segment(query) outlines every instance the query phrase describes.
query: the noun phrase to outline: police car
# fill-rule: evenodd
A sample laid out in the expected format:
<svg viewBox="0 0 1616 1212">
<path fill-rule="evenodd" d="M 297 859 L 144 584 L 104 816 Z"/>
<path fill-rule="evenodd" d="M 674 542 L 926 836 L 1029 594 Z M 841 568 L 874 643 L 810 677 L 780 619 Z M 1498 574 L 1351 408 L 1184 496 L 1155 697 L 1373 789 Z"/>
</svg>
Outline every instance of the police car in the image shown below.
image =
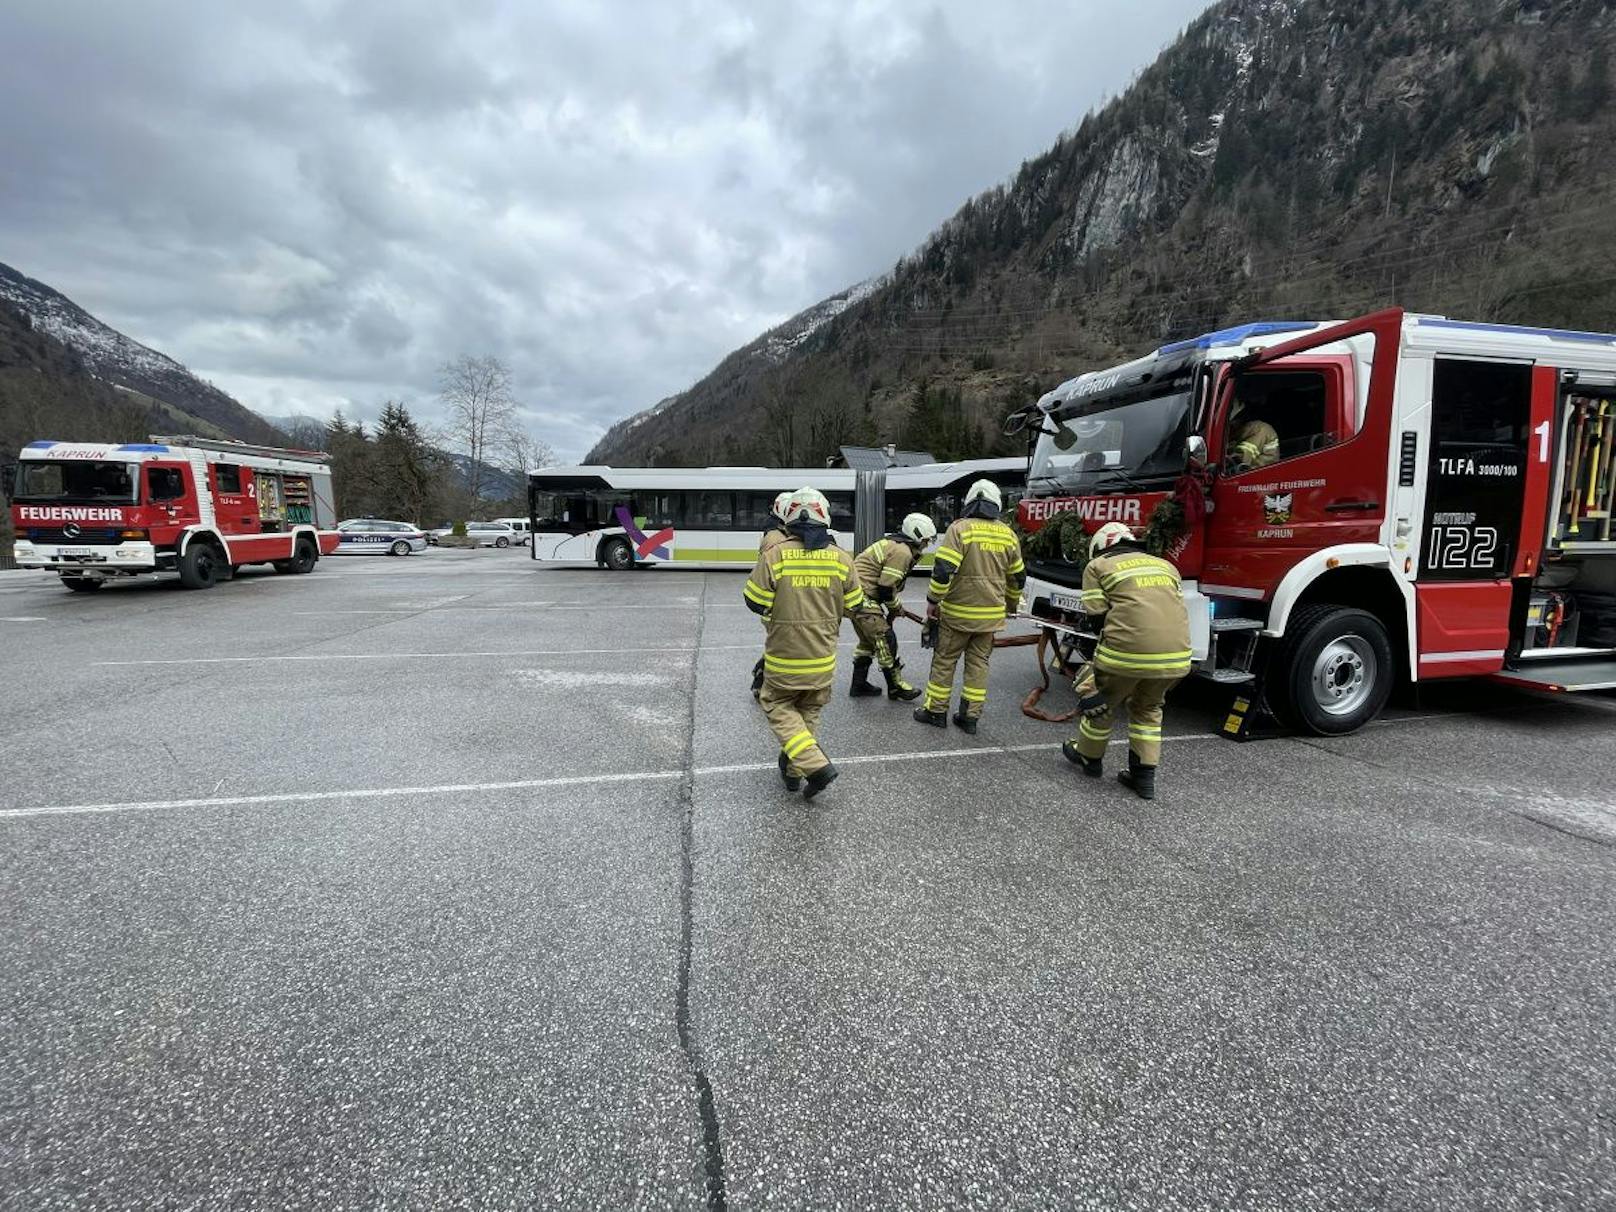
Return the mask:
<svg viewBox="0 0 1616 1212">
<path fill-rule="evenodd" d="M 337 529 L 341 537 L 335 550 L 335 554 L 383 553 L 396 556 L 402 556 L 425 550 L 428 544 L 425 534 L 418 528 L 410 524 L 391 520 L 360 518 L 340 522 Z"/>
</svg>

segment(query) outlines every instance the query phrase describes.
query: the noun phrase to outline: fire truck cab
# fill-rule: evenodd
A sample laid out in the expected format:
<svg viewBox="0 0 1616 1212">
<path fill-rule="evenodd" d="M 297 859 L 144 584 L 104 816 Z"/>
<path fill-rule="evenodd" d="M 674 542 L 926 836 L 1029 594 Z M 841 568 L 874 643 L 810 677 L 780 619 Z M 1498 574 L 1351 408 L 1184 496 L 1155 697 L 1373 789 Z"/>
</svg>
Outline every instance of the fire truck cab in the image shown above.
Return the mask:
<svg viewBox="0 0 1616 1212">
<path fill-rule="evenodd" d="M 1545 690 L 1616 688 L 1616 477 L 1611 466 L 1616 429 L 1616 335 L 1456 321 L 1392 309 L 1343 323 L 1272 321 L 1231 328 L 1162 347 L 1141 359 L 1061 383 L 1029 415 L 1040 426 L 1019 518 L 1029 532 L 1075 510 L 1088 530 L 1113 519 L 1144 529 L 1161 502 L 1175 500 L 1186 523 L 1167 552 L 1182 572 L 1198 674 L 1241 688 L 1227 727 L 1240 732 L 1260 702 L 1289 727 L 1319 734 L 1349 733 L 1379 714 L 1395 682 L 1480 675 Z M 1070 643 L 1084 627 L 1075 561 L 1031 559 L 1024 610 Z"/>
<path fill-rule="evenodd" d="M 271 563 L 278 573 L 305 574 L 338 543 L 328 455 L 193 437 L 153 437 L 149 443 L 119 444 L 37 441 L 23 448 L 9 484 L 15 560 L 21 568 L 54 569 L 69 590 L 98 591 L 110 578 L 173 571 L 188 589 L 208 588 L 246 564 Z"/>
</svg>

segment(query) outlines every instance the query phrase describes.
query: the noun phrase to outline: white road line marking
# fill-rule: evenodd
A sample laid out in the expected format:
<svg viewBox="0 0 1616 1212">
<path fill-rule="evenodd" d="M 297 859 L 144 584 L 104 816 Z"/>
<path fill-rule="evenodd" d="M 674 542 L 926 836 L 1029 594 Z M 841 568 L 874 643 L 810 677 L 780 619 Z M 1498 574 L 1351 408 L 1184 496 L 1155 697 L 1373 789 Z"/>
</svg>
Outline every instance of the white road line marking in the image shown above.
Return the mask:
<svg viewBox="0 0 1616 1212">
<path fill-rule="evenodd" d="M 456 612 L 485 612 L 496 613 L 527 612 L 539 609 L 554 611 L 590 611 L 604 613 L 626 610 L 700 610 L 700 604 L 668 604 L 646 605 L 615 604 L 595 605 L 540 603 L 524 603 L 511 605 L 483 606 L 449 606 L 410 610 L 388 609 L 364 609 L 291 612 L 297 616 L 310 616 L 392 614 L 414 614 Z"/>
<path fill-rule="evenodd" d="M 12 617 L 0 617 L 0 622 L 23 623 L 43 621 L 48 621 L 42 616 L 14 616 Z"/>
<path fill-rule="evenodd" d="M 356 654 L 352 653 L 163 659 L 121 660 L 90 662 L 93 667 L 203 665 L 207 664 L 313 662 L 344 660 L 400 660 L 423 659 L 504 658 L 539 656 L 620 655 L 642 653 L 692 653 L 698 650 L 691 646 L 669 647 L 619 647 L 608 649 L 568 649 L 414 653 L 393 652 Z M 761 642 L 750 644 L 702 646 L 701 652 L 732 650 L 761 651 Z M 851 647 L 850 642 L 838 647 Z"/>
<path fill-rule="evenodd" d="M 670 781 L 684 777 L 684 770 L 671 769 L 658 771 L 622 772 L 480 783 L 427 785 L 261 794 L 235 796 L 0 809 L 0 819 L 19 819 L 55 815 L 96 814 L 170 809 L 232 807 L 273 804 L 392 798 L 422 795 L 446 795 L 654 781 Z M 1006 746 L 988 746 L 838 757 L 839 765 L 859 765 L 1059 750 L 1056 742 Z M 744 773 L 775 772 L 776 761 L 697 767 L 691 773 L 698 778 Z M 1163 736 L 1162 743 L 1219 739 L 1216 733 Z M 1111 745 L 1126 745 L 1126 738 L 1116 738 Z"/>
</svg>

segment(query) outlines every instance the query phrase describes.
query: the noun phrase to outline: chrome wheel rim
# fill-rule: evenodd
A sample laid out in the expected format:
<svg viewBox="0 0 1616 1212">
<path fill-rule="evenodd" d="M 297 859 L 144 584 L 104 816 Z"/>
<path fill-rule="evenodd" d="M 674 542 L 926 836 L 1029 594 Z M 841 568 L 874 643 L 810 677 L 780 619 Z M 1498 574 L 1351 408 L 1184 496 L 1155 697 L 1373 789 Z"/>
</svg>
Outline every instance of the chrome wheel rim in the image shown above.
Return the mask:
<svg viewBox="0 0 1616 1212">
<path fill-rule="evenodd" d="M 1373 647 L 1360 635 L 1346 635 L 1334 639 L 1321 650 L 1314 663 L 1311 678 L 1312 691 L 1316 705 L 1326 714 L 1337 717 L 1349 715 L 1361 709 L 1373 695 L 1378 678 L 1378 663 Z"/>
</svg>

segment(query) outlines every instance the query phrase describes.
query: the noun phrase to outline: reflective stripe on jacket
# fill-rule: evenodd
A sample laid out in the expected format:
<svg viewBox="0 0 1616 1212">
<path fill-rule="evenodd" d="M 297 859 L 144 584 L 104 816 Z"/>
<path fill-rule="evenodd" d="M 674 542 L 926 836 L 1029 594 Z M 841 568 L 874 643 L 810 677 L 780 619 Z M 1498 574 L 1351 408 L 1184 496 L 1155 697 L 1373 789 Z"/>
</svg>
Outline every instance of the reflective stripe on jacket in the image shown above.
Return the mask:
<svg viewBox="0 0 1616 1212">
<path fill-rule="evenodd" d="M 1006 615 L 1016 609 L 1025 580 L 1025 570 L 1017 537 L 1007 525 L 997 520 L 972 518 L 956 520 L 949 528 L 934 555 L 927 600 L 937 603 L 942 620 L 956 630 L 968 632 L 991 632 L 1003 629 Z"/>
<path fill-rule="evenodd" d="M 768 680 L 786 689 L 817 689 L 833 681 L 841 619 L 863 604 L 864 597 L 849 554 L 834 544 L 809 552 L 794 535 L 761 555 L 743 590 L 744 602 L 756 613 L 765 616 L 766 632 L 764 667 Z"/>
<path fill-rule="evenodd" d="M 889 538 L 883 538 L 870 545 L 856 557 L 854 564 L 867 604 L 897 605 L 900 590 L 915 561 L 915 554 L 908 543 Z"/>
<path fill-rule="evenodd" d="M 1168 561 L 1131 547 L 1101 553 L 1085 567 L 1081 600 L 1086 612 L 1105 615 L 1103 634 L 1094 659 L 1095 668 L 1122 675 L 1151 678 L 1181 678 L 1189 673 L 1191 658 L 1188 618 L 1182 595 L 1178 570 Z"/>
</svg>

